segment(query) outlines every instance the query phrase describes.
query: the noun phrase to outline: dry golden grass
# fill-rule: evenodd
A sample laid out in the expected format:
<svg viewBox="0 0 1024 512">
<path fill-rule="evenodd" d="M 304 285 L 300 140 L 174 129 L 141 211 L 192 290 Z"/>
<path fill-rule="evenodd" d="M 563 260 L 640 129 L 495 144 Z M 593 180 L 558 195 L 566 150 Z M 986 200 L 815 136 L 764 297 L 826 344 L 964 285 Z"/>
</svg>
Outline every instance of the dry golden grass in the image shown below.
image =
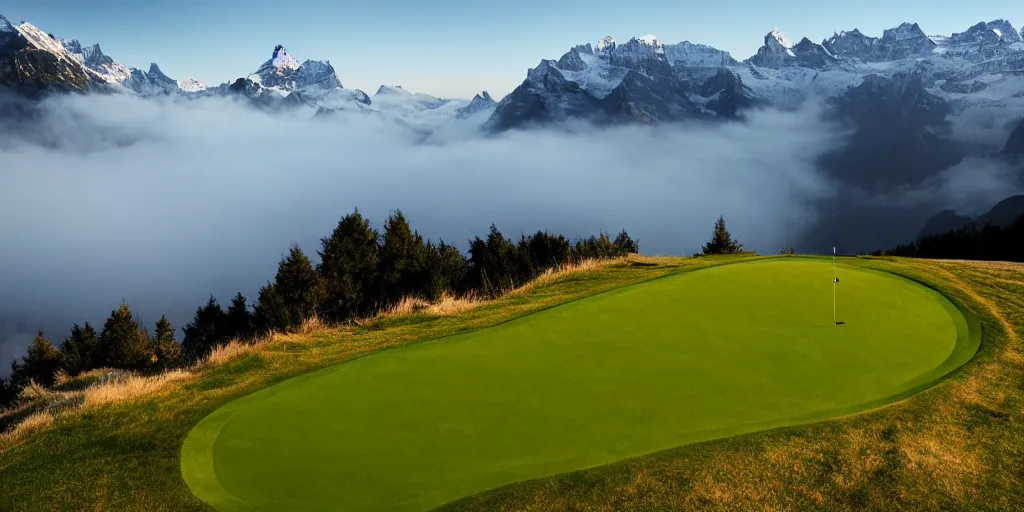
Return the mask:
<svg viewBox="0 0 1024 512">
<path fill-rule="evenodd" d="M 568 265 L 555 269 L 549 269 L 531 281 L 506 293 L 510 296 L 517 296 L 526 294 L 539 287 L 549 285 L 572 276 L 593 272 L 616 264 L 620 264 L 630 260 L 628 258 L 608 259 L 604 260 L 590 259 Z"/>
<path fill-rule="evenodd" d="M 296 334 L 305 335 L 324 330 L 328 328 L 328 325 L 317 316 L 314 315 L 313 317 L 304 319 L 300 326 L 294 331 Z"/>
<path fill-rule="evenodd" d="M 160 374 L 149 376 L 141 376 L 131 375 L 124 379 L 91 386 L 83 392 L 86 407 L 111 403 L 130 402 L 141 397 L 151 396 L 169 389 L 171 384 L 191 376 L 191 372 L 184 370 L 172 370 Z"/>
<path fill-rule="evenodd" d="M 46 412 L 37 412 L 27 417 L 8 431 L 0 433 L 0 448 L 15 441 L 21 436 L 28 433 L 42 429 L 53 424 L 54 420 L 54 416 Z"/>
<path fill-rule="evenodd" d="M 449 316 L 469 311 L 489 302 L 474 294 L 462 296 L 456 296 L 450 293 L 445 293 L 437 300 L 432 302 L 418 297 L 406 297 L 393 306 L 375 316 L 374 319 L 387 319 L 420 314 L 439 316 Z"/>
<path fill-rule="evenodd" d="M 28 383 L 23 387 L 19 394 L 19 401 L 23 403 L 30 402 L 47 398 L 53 394 L 50 390 L 30 379 Z"/>
<path fill-rule="evenodd" d="M 98 378 L 111 370 L 94 370 L 75 379 L 98 379 L 81 390 L 71 391 L 58 391 L 45 388 L 32 381 L 27 385 L 20 396 L 18 406 L 7 410 L 0 414 L 0 424 L 11 422 L 10 428 L 0 434 L 5 437 L 0 444 L 0 452 L 24 433 L 38 430 L 52 424 L 55 414 L 70 413 L 78 409 L 94 407 L 111 403 L 129 403 L 143 397 L 148 397 L 169 389 L 171 383 L 182 380 L 193 374 L 184 370 L 174 370 L 151 376 L 142 376 L 127 374 L 101 383 Z M 65 386 L 74 379 L 64 379 Z"/>
<path fill-rule="evenodd" d="M 250 342 L 238 340 L 232 340 L 226 344 L 214 348 L 198 367 L 209 366 L 219 366 L 241 356 L 262 350 L 265 345 L 275 336 L 271 335 L 267 337 Z"/>
</svg>

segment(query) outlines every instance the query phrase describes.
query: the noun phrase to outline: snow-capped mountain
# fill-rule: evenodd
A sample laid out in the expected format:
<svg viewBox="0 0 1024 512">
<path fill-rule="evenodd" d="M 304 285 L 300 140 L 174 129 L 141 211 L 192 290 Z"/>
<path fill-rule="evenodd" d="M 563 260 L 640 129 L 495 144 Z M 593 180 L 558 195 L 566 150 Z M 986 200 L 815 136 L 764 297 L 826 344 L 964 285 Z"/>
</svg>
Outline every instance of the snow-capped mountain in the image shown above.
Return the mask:
<svg viewBox="0 0 1024 512">
<path fill-rule="evenodd" d="M 71 56 L 85 67 L 99 75 L 109 84 L 122 87 L 142 96 L 164 95 L 181 92 L 192 93 L 200 91 L 207 87 L 194 79 L 188 79 L 181 81 L 175 80 L 169 77 L 161 71 L 156 63 L 151 63 L 148 71 L 133 67 L 126 66 L 104 53 L 98 43 L 84 48 L 77 39 L 66 40 L 60 39 L 60 43 Z"/>
<path fill-rule="evenodd" d="M 428 131 L 456 119 L 467 119 L 481 112 L 490 112 L 494 104 L 489 95 L 472 100 L 450 100 L 406 91 L 400 87 L 382 86 L 373 99 L 361 90 L 344 88 L 336 71 L 329 61 L 307 60 L 300 62 L 281 45 L 275 46 L 268 59 L 249 76 L 210 87 L 194 79 L 176 80 L 168 76 L 154 63 L 146 70 L 125 65 L 104 53 L 98 44 L 86 46 L 76 39 L 62 39 L 44 32 L 29 23 L 13 24 L 0 16 L 0 83 L 27 96 L 38 97 L 52 91 L 71 91 L 84 92 L 95 90 L 130 93 L 145 97 L 174 95 L 183 99 L 216 96 L 242 98 L 261 108 L 270 109 L 291 108 L 309 108 L 311 113 L 325 114 L 338 111 L 369 113 L 396 120 L 421 132 Z"/>
<path fill-rule="evenodd" d="M 486 94 L 473 100 L 446 99 L 408 91 L 400 86 L 381 85 L 372 97 L 361 90 L 344 88 L 336 71 L 329 61 L 306 60 L 301 62 L 290 54 L 283 45 L 276 45 L 268 59 L 247 77 L 206 90 L 198 96 L 218 95 L 241 96 L 261 108 L 308 108 L 316 118 L 330 119 L 337 112 L 363 113 L 394 121 L 425 136 L 440 127 L 457 119 L 467 119 L 480 112 L 490 112 L 494 107 L 494 101 Z"/>
<path fill-rule="evenodd" d="M 793 106 L 812 96 L 836 99 L 874 75 L 888 77 L 920 70 L 922 87 L 949 103 L 953 113 L 970 108 L 971 104 L 1023 109 L 1021 75 L 1024 70 L 1024 43 L 1018 31 L 1005 20 L 978 23 L 965 31 L 948 37 L 928 36 L 917 23 L 905 23 L 884 31 L 880 38 L 868 36 L 856 29 L 840 32 L 819 44 L 802 37 L 797 44 L 776 28 L 769 32 L 755 55 L 740 63 L 727 52 L 689 42 L 665 44 L 652 35 L 619 44 L 609 35 L 593 46 L 587 44 L 574 47 L 557 60 L 542 60 L 538 66 L 529 70 L 523 83 L 500 103 L 488 126 L 497 131 L 521 125 L 577 117 L 599 120 L 607 118 L 607 99 L 614 91 L 639 114 L 634 120 L 673 120 L 685 117 L 730 114 L 755 105 Z M 710 80 L 723 84 L 727 72 L 735 83 L 724 92 L 732 98 L 722 105 L 722 95 Z M 652 86 L 660 92 L 651 96 Z"/>
<path fill-rule="evenodd" d="M 468 105 L 459 108 L 456 117 L 463 119 L 473 116 L 479 113 L 493 109 L 497 104 L 486 90 L 481 93 L 476 95 L 475 95 Z"/>
<path fill-rule="evenodd" d="M 207 85 L 194 79 L 189 78 L 185 80 L 178 80 L 178 86 L 182 91 L 192 93 L 201 91 L 206 89 L 209 87 Z"/>
<path fill-rule="evenodd" d="M 13 24 L 5 17 L 0 16 L 0 84 L 29 97 L 36 97 L 51 91 L 74 92 L 85 92 L 100 88 L 107 83 L 105 79 L 97 73 L 85 67 L 53 37 L 29 23 Z"/>
</svg>

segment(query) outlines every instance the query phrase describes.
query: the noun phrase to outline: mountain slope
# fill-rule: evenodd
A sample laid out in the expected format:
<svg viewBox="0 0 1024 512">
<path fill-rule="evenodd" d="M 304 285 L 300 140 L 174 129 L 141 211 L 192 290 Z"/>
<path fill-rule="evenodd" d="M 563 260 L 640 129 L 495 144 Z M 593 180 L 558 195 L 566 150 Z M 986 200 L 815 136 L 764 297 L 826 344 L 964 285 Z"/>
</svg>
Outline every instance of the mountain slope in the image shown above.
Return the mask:
<svg viewBox="0 0 1024 512">
<path fill-rule="evenodd" d="M 0 15 L 0 84 L 28 97 L 39 97 L 49 92 L 87 92 L 98 88 L 106 83 L 102 76 L 79 63 L 58 41 L 29 23 L 14 25 L 6 18 Z"/>
</svg>

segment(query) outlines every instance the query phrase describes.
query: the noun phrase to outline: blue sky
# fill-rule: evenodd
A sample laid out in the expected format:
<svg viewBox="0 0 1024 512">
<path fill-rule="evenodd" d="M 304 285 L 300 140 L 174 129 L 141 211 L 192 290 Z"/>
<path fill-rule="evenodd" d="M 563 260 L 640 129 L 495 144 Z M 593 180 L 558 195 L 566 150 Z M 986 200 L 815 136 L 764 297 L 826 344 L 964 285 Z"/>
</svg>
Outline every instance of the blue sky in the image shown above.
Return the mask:
<svg viewBox="0 0 1024 512">
<path fill-rule="evenodd" d="M 1018 0 L 958 1 L 936 0 L 855 0 L 842 2 L 741 0 L 723 1 L 646 0 L 639 2 L 596 0 L 519 0 L 515 2 L 472 2 L 448 0 L 335 0 L 262 1 L 258 0 L 148 0 L 144 1 L 4 0 L 0 12 L 16 23 L 24 20 L 61 37 L 80 39 L 84 45 L 99 42 L 105 53 L 128 65 L 145 68 L 156 61 L 169 76 L 179 79 L 190 77 L 215 85 L 250 73 L 269 57 L 275 44 L 283 44 L 296 59 L 330 60 L 346 87 L 361 88 L 372 94 L 380 84 L 398 84 L 415 91 L 442 96 L 468 97 L 485 88 L 497 97 L 509 93 L 542 58 L 557 58 L 575 43 L 595 42 L 606 34 L 622 40 L 651 33 L 668 43 L 690 40 L 730 51 L 738 60 L 751 56 L 771 29 L 776 26 L 794 42 L 805 36 L 817 42 L 837 31 L 857 28 L 869 35 L 880 35 L 883 29 L 916 20 L 929 35 L 962 31 L 976 22 L 1005 18 L 1019 29 L 1024 20 L 1024 3 Z"/>
</svg>

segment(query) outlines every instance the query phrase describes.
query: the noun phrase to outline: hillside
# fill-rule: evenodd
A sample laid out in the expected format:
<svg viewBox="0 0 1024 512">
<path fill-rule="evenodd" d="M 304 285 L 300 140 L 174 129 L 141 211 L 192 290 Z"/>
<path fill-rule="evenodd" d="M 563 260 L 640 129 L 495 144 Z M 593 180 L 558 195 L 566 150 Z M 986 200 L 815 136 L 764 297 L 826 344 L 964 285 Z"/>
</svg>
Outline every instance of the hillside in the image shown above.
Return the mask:
<svg viewBox="0 0 1024 512">
<path fill-rule="evenodd" d="M 1024 269 L 1016 264 L 864 258 L 843 260 L 847 264 L 904 275 L 936 288 L 979 321 L 985 336 L 976 357 L 939 385 L 892 405 L 844 418 L 686 446 L 593 469 L 509 486 L 449 504 L 452 510 L 601 510 L 612 504 L 616 510 L 697 508 L 739 510 L 761 507 L 837 510 L 888 509 L 895 503 L 907 510 L 931 510 L 973 505 L 1008 510 L 1024 506 L 1020 483 L 1024 393 L 1024 357 L 1019 340 L 1024 331 Z M 140 510 L 208 510 L 191 493 L 180 475 L 181 444 L 194 425 L 223 404 L 288 378 L 384 349 L 486 327 L 573 300 L 645 280 L 738 260 L 734 258 L 633 258 L 547 275 L 493 302 L 444 301 L 434 305 L 407 303 L 394 311 L 351 327 L 329 328 L 307 325 L 301 333 L 276 336 L 255 345 L 231 344 L 196 367 L 151 378 L 109 379 L 100 373 L 61 384 L 57 394 L 42 392 L 54 413 L 34 414 L 30 424 L 0 438 L 0 493 L 11 510 L 85 509 Z"/>
</svg>

